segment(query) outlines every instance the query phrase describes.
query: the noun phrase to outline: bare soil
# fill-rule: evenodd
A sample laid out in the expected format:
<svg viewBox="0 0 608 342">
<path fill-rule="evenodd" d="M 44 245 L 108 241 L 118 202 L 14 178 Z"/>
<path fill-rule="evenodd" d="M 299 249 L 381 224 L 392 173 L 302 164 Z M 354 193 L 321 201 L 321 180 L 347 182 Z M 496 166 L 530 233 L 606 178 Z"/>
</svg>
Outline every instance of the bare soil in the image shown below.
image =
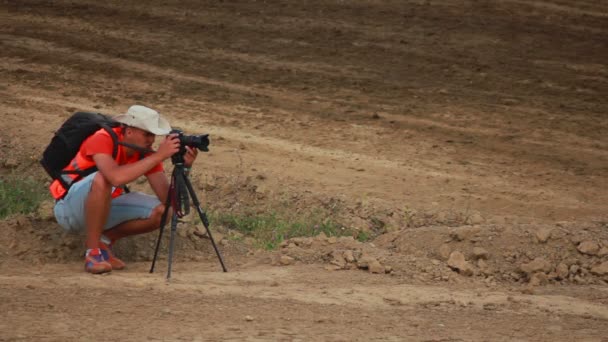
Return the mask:
<svg viewBox="0 0 608 342">
<path fill-rule="evenodd" d="M 55 130 L 74 110 L 119 114 L 135 103 L 159 109 L 173 124 L 191 134 L 210 133 L 211 151 L 198 157 L 192 177 L 205 209 L 239 215 L 277 212 L 299 214 L 315 212 L 342 225 L 353 237 L 290 238 L 274 251 L 263 251 L 254 240 L 211 222 L 230 272 L 223 274 L 208 240 L 200 237 L 200 226 L 192 215 L 180 224 L 172 282 L 165 282 L 166 245 L 157 272 L 148 274 L 155 234 L 119 241 L 118 252 L 128 263 L 128 270 L 97 277 L 82 272 L 82 237 L 64 234 L 53 218 L 50 199 L 34 214 L 12 216 L 0 222 L 0 341 L 27 340 L 62 341 L 100 338 L 124 341 L 161 340 L 328 340 L 332 341 L 407 340 L 439 341 L 562 340 L 603 341 L 608 335 L 608 118 L 608 3 L 595 1 L 314 1 L 310 2 L 158 1 L 0 1 L 0 173 L 48 181 L 37 160 Z M 149 192 L 145 184 L 137 181 L 132 188 Z"/>
</svg>

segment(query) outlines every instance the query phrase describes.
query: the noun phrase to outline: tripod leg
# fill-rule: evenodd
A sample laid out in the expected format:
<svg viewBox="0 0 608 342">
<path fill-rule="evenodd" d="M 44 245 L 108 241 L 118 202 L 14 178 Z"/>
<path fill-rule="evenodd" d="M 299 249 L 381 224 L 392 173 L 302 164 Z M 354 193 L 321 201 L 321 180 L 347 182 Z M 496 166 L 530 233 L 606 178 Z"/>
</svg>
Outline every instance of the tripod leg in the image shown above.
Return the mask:
<svg viewBox="0 0 608 342">
<path fill-rule="evenodd" d="M 153 259 L 151 267 L 149 273 L 153 273 L 154 271 L 155 265 L 157 258 L 161 241 L 164 230 L 165 225 L 167 221 L 168 212 L 170 207 L 171 199 L 171 190 L 169 190 L 165 204 L 165 209 L 161 217 L 160 227 L 159 232 L 159 236 L 158 236 Z"/>
<path fill-rule="evenodd" d="M 204 225 L 213 247 L 220 262 L 223 272 L 227 272 L 227 269 L 225 265 L 222 257 L 219 250 L 216 245 L 209 228 L 209 223 L 208 219 L 206 215 L 202 210 L 200 206 L 200 203 L 193 188 L 191 183 L 186 175 L 182 174 L 185 183 L 188 189 L 189 194 L 193 201 L 194 206 L 195 206 L 200 218 Z"/>
<path fill-rule="evenodd" d="M 173 213 L 172 217 L 171 226 L 170 242 L 169 247 L 168 263 L 168 267 L 167 280 L 169 280 L 171 276 L 172 267 L 172 263 L 174 251 L 175 237 L 176 230 L 177 228 L 178 218 L 176 213 Z"/>
</svg>

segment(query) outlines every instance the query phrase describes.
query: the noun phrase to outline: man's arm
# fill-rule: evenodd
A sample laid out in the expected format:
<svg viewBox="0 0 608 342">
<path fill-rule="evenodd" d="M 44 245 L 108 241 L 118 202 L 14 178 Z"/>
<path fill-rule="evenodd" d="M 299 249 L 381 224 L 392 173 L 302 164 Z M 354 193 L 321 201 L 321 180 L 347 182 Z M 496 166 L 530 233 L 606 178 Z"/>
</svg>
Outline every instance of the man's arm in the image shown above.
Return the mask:
<svg viewBox="0 0 608 342">
<path fill-rule="evenodd" d="M 123 165 L 118 165 L 114 159 L 110 155 L 103 153 L 94 154 L 92 157 L 98 169 L 109 182 L 114 186 L 118 186 L 126 184 L 134 180 L 143 175 L 157 165 L 174 154 L 179 151 L 179 140 L 174 136 L 168 136 L 159 146 L 158 151 L 134 163 Z"/>
<path fill-rule="evenodd" d="M 98 169 L 111 184 L 116 187 L 133 181 L 144 174 L 155 166 L 163 161 L 162 157 L 155 154 L 131 164 L 122 165 L 118 165 L 111 155 L 103 154 L 96 154 L 92 156 Z"/>
<path fill-rule="evenodd" d="M 169 188 L 169 183 L 166 175 L 162 172 L 156 172 L 146 176 L 152 189 L 162 204 L 166 203 L 167 196 Z"/>
</svg>

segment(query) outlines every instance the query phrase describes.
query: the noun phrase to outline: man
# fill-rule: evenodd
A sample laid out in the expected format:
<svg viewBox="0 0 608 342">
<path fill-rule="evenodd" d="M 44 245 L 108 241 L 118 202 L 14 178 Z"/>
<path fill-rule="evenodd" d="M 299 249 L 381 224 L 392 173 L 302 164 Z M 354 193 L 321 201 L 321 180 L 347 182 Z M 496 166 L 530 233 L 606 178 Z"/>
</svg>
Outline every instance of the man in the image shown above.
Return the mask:
<svg viewBox="0 0 608 342">
<path fill-rule="evenodd" d="M 116 158 L 112 157 L 114 143 L 109 133 L 102 128 L 86 139 L 82 144 L 79 151 L 72 161 L 64 170 L 83 170 L 95 166 L 98 171 L 73 183 L 67 192 L 57 179 L 50 186 L 51 195 L 57 200 L 54 210 L 57 221 L 65 229 L 73 232 L 86 231 L 86 242 L 85 271 L 96 274 L 123 269 L 126 265 L 113 254 L 111 248 L 114 242 L 124 237 L 153 231 L 159 227 L 170 183 L 163 171 L 162 162 L 179 151 L 180 143 L 176 135 L 169 135 L 161 142 L 156 152 L 142 153 L 141 150 L 151 150 L 156 135 L 167 135 L 171 129 L 169 123 L 155 110 L 135 104 L 129 108 L 126 114 L 115 117 L 122 125 L 113 129 L 119 141 L 142 148 L 140 149 L 119 145 Z M 152 196 L 137 192 L 124 193 L 122 186 L 137 179 L 144 174 L 156 196 Z M 186 146 L 185 167 L 189 169 L 197 155 L 197 150 Z M 74 180 L 77 175 L 69 175 Z"/>
</svg>

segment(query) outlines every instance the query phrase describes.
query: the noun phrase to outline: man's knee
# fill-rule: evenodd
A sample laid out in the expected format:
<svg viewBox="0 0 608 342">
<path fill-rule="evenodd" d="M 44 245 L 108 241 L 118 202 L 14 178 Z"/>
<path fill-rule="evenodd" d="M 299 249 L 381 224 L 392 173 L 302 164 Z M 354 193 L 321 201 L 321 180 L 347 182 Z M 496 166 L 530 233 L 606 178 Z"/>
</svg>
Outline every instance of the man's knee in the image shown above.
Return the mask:
<svg viewBox="0 0 608 342">
<path fill-rule="evenodd" d="M 151 213 L 150 218 L 156 227 L 159 227 L 161 222 L 162 216 L 165 210 L 165 205 L 163 204 L 159 204 L 153 209 Z"/>
</svg>

